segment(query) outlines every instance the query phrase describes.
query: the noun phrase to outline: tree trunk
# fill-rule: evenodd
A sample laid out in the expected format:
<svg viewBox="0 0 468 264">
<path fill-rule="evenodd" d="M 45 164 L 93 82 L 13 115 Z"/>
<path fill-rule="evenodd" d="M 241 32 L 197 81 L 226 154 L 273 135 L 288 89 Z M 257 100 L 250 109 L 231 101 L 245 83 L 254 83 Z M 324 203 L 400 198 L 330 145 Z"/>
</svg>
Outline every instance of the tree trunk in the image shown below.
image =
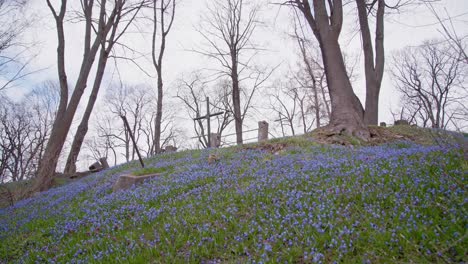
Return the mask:
<svg viewBox="0 0 468 264">
<path fill-rule="evenodd" d="M 161 38 L 159 54 L 156 61 L 156 39 L 158 22 L 157 24 L 157 1 L 154 0 L 152 8 L 153 10 L 153 21 L 152 44 L 152 61 L 157 73 L 157 109 L 155 121 L 155 126 L 153 148 L 154 154 L 161 152 L 161 133 L 163 110 L 163 82 L 162 69 L 163 61 L 166 45 L 166 38 L 170 31 L 175 17 L 176 0 L 168 1 L 161 0 L 159 9 L 160 19 L 160 23 L 159 23 L 161 34 Z M 165 20 L 165 15 L 169 14 L 169 21 Z M 166 23 L 168 22 L 166 28 Z"/>
<path fill-rule="evenodd" d="M 359 100 L 353 91 L 346 69 L 339 44 L 337 39 L 331 38 L 324 39 L 324 40 L 320 42 L 330 96 L 331 102 L 331 114 L 329 128 L 336 133 L 345 133 L 356 136 L 363 139 L 369 139 L 369 134 L 364 123 L 364 110 Z"/>
<path fill-rule="evenodd" d="M 42 158 L 39 163 L 39 167 L 37 173 L 37 177 L 36 182 L 33 188 L 33 191 L 44 191 L 50 188 L 53 182 L 53 178 L 60 154 L 67 136 L 68 130 L 65 126 L 62 126 L 60 120 L 55 122 L 48 142 Z"/>
<path fill-rule="evenodd" d="M 231 50 L 232 68 L 231 76 L 232 82 L 232 94 L 233 102 L 234 116 L 236 135 L 236 141 L 237 145 L 242 145 L 243 143 L 242 121 L 242 117 L 240 103 L 240 90 L 239 83 L 238 68 L 237 55 L 235 50 Z"/>
<path fill-rule="evenodd" d="M 158 74 L 157 87 L 157 109 L 155 121 L 155 127 L 154 144 L 154 148 L 155 154 L 161 152 L 160 140 L 161 138 L 161 127 L 163 111 L 162 107 L 163 105 L 163 85 L 162 74 L 162 70 L 161 68 L 162 64 L 158 64 L 159 66 L 157 69 Z"/>
<path fill-rule="evenodd" d="M 68 156 L 65 168 L 64 173 L 76 173 L 76 162 L 82 146 L 83 142 L 88 130 L 88 125 L 90 117 L 94 107 L 101 84 L 105 70 L 106 64 L 107 64 L 108 54 L 107 50 L 102 47 L 100 54 L 95 80 L 93 86 L 88 102 L 86 109 L 76 133 Z"/>
<path fill-rule="evenodd" d="M 62 2 L 61 15 L 55 18 L 57 27 L 58 39 L 57 55 L 58 61 L 58 73 L 61 85 L 60 104 L 58 113 L 53 125 L 50 137 L 45 150 L 44 155 L 39 164 L 37 175 L 36 182 L 32 188 L 33 191 L 44 191 L 51 187 L 57 164 L 64 144 L 80 100 L 87 84 L 87 80 L 97 52 L 102 39 L 100 34 L 97 35 L 91 48 L 84 53 L 79 75 L 71 98 L 67 106 L 66 102 L 68 99 L 68 91 L 67 76 L 65 70 L 65 40 L 63 28 L 63 18 L 65 15 L 66 1 L 64 5 Z M 87 38 L 85 42 L 90 41 Z"/>
<path fill-rule="evenodd" d="M 65 41 L 63 29 L 63 19 L 65 15 L 66 5 L 66 1 L 62 1 L 61 16 L 55 16 L 57 28 L 58 38 L 57 56 L 58 58 L 58 73 L 61 85 L 61 102 L 59 108 L 59 112 L 54 122 L 49 140 L 44 152 L 44 156 L 39 163 L 36 182 L 32 189 L 34 191 L 44 191 L 51 187 L 57 164 L 67 136 L 77 109 L 82 96 L 86 88 L 89 75 L 95 60 L 96 54 L 102 42 L 109 31 L 109 25 L 104 23 L 106 1 L 101 1 L 99 32 L 97 33 L 92 45 L 90 45 L 91 41 L 88 33 L 85 38 L 85 48 L 79 74 L 71 97 L 67 106 L 66 103 L 68 96 L 68 85 L 66 82 L 67 78 L 65 70 Z M 108 17 L 108 21 L 113 21 L 115 14 L 115 13 Z M 86 27 L 89 28 L 93 26 L 87 22 Z M 49 7 L 53 10 L 52 6 L 48 3 Z"/>
<path fill-rule="evenodd" d="M 359 100 L 353 91 L 346 69 L 344 61 L 338 40 L 342 28 L 343 20 L 343 5 L 341 0 L 332 1 L 328 1 L 328 8 L 324 0 L 313 0 L 313 8 L 310 5 L 308 0 L 296 1 L 300 3 L 299 8 L 304 15 L 320 45 L 329 91 L 331 102 L 331 111 L 330 122 L 326 129 L 334 133 L 344 133 L 352 135 L 362 139 L 366 140 L 371 136 L 364 123 L 364 110 Z M 311 13 L 314 11 L 315 16 Z"/>
<path fill-rule="evenodd" d="M 367 125 L 378 125 L 378 114 L 379 96 L 384 68 L 384 27 L 383 20 L 384 16 L 385 0 L 378 0 L 378 4 L 376 17 L 375 48 L 375 63 L 374 60 L 374 53 L 369 26 L 368 12 L 366 6 L 366 0 L 356 0 L 363 48 L 365 66 L 366 88 L 366 99 L 364 120 Z"/>
<path fill-rule="evenodd" d="M 317 128 L 321 127 L 320 107 L 320 104 L 318 96 L 318 91 L 315 77 L 314 76 L 313 83 L 313 92 L 315 108 L 315 116 L 316 120 Z"/>
<path fill-rule="evenodd" d="M 329 103 L 326 95 L 325 86 L 323 83 L 324 79 L 327 76 L 322 75 L 320 78 L 320 83 L 319 81 L 320 86 L 320 90 L 323 101 L 327 115 L 328 119 L 331 115 L 331 112 Z"/>
<path fill-rule="evenodd" d="M 370 125 L 377 125 L 378 123 L 379 96 L 380 90 L 380 83 L 376 81 L 374 77 L 367 78 L 366 76 L 366 95 L 365 108 L 365 112 L 364 116 L 365 124 Z"/>
</svg>

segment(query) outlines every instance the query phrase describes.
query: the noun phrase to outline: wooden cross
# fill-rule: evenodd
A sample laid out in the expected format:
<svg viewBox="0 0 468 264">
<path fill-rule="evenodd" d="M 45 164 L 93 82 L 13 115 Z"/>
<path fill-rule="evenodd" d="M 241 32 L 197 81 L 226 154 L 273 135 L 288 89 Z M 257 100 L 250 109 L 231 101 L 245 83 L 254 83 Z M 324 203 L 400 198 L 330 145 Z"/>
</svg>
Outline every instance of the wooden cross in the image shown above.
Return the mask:
<svg viewBox="0 0 468 264">
<path fill-rule="evenodd" d="M 208 144 L 208 148 L 211 147 L 211 140 L 210 133 L 211 135 L 210 119 L 211 117 L 219 115 L 224 114 L 224 112 L 219 112 L 211 114 L 210 113 L 209 97 L 206 97 L 207 105 L 207 113 L 205 116 L 193 118 L 195 119 L 192 120 L 197 121 L 203 119 L 207 119 L 207 126 Z"/>
</svg>

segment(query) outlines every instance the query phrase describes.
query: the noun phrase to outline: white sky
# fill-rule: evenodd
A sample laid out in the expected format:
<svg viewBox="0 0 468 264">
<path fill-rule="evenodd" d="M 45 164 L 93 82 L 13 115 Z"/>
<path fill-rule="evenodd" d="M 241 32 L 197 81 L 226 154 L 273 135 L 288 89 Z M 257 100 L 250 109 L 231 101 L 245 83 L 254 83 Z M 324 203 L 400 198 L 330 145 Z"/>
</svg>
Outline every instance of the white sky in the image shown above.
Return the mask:
<svg viewBox="0 0 468 264">
<path fill-rule="evenodd" d="M 205 11 L 205 2 L 214 0 L 180 0 L 176 13 L 175 24 L 168 38 L 167 49 L 164 61 L 164 72 L 165 86 L 169 92 L 174 91 L 174 81 L 183 74 L 213 64 L 205 58 L 192 52 L 187 51 L 200 45 L 201 38 L 193 27 L 197 25 L 201 14 Z M 284 75 L 285 70 L 297 60 L 295 43 L 288 38 L 287 34 L 291 27 L 288 8 L 270 4 L 265 0 L 252 0 L 265 4 L 259 17 L 265 21 L 265 26 L 258 30 L 253 41 L 260 44 L 268 50 L 258 58 L 257 64 L 273 66 L 282 63 L 280 67 L 273 78 Z M 18 86 L 8 91 L 13 97 L 17 97 L 25 93 L 33 86 L 45 80 L 52 79 L 57 79 L 56 60 L 56 39 L 55 24 L 44 0 L 32 0 L 27 11 L 28 16 L 34 15 L 40 18 L 28 32 L 26 38 L 37 43 L 34 50 L 39 53 L 31 66 L 34 69 L 45 68 L 40 73 L 36 74 Z M 440 29 L 435 18 L 424 5 L 415 8 L 411 8 L 403 12 L 386 17 L 385 28 L 385 50 L 388 63 L 393 52 L 409 45 L 415 46 L 421 44 L 423 40 L 440 37 Z M 345 16 L 344 28 L 340 40 L 342 49 L 353 56 L 359 58 L 357 73 L 359 78 L 353 85 L 356 93 L 364 104 L 364 75 L 361 69 L 362 61 L 360 35 L 351 36 L 352 31 L 356 28 L 356 16 L 348 12 Z M 82 39 L 83 33 L 79 24 L 68 23 L 66 27 L 66 63 L 69 79 L 72 83 L 75 79 L 79 68 L 82 54 Z M 442 0 L 434 5 L 443 18 L 448 14 L 453 17 L 454 25 L 460 35 L 466 35 L 468 31 L 468 0 Z M 396 108 L 398 104 L 398 95 L 393 88 L 388 71 L 384 76 L 380 99 L 379 121 L 392 122 L 390 107 Z M 137 84 L 145 83 L 154 86 L 155 79 L 150 78 L 130 64 L 123 62 L 119 64 L 119 69 L 125 82 Z M 144 36 L 139 32 L 134 31 L 127 35 L 127 43 L 141 50 L 150 51 L 150 35 Z M 111 60 L 102 86 L 106 88 L 112 78 L 113 68 Z M 246 123 L 246 129 L 255 128 L 257 121 L 271 118 L 265 115 Z M 191 121 L 186 119 L 184 114 L 180 114 L 179 118 L 180 122 L 189 122 L 187 135 L 192 137 Z M 152 71 L 151 65 L 142 61 L 142 67 Z M 88 97 L 86 93 L 81 100 L 83 106 Z M 259 97 L 258 106 L 269 101 L 262 102 L 262 97 Z M 79 4 L 77 0 L 70 1 L 74 4 Z M 100 96 L 104 95 L 106 91 L 100 91 Z M 354 10 L 354 2 L 351 6 Z M 386 70 L 390 69 L 387 64 Z"/>
</svg>

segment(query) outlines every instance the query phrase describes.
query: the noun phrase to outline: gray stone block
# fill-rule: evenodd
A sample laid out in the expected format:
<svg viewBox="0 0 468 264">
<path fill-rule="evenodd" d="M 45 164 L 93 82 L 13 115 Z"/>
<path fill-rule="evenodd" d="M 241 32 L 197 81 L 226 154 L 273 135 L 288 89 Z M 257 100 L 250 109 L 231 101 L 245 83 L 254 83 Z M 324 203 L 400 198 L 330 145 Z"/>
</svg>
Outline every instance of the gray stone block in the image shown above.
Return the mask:
<svg viewBox="0 0 468 264">
<path fill-rule="evenodd" d="M 159 174 L 152 174 L 139 176 L 129 175 L 130 174 L 125 175 L 121 175 L 118 180 L 117 180 L 113 186 L 113 191 L 119 191 L 117 190 L 127 189 L 136 184 L 142 183 L 143 181 L 147 179 L 161 176 L 161 174 L 157 173 Z"/>
</svg>

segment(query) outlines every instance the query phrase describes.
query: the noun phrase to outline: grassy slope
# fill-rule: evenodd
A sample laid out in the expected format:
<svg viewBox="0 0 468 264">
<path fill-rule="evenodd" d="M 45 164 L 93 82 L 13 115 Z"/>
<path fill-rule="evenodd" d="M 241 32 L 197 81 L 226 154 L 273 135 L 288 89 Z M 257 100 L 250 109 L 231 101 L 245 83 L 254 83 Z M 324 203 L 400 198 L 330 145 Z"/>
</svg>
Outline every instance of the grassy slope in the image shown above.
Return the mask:
<svg viewBox="0 0 468 264">
<path fill-rule="evenodd" d="M 334 260 L 350 263 L 441 262 L 466 262 L 468 244 L 467 239 L 466 173 L 468 166 L 460 151 L 450 147 L 426 146 L 402 142 L 370 147 L 318 146 L 306 138 L 299 137 L 276 141 L 271 144 L 215 150 L 191 151 L 162 155 L 147 161 L 154 168 L 174 166 L 172 174 L 153 179 L 126 191 L 112 193 L 111 188 L 120 173 L 137 170 L 137 162 L 125 164 L 49 191 L 0 211 L 0 262 L 32 262 L 39 261 L 81 263 L 172 263 L 201 262 L 210 263 L 281 262 L 328 263 Z M 217 163 L 207 164 L 209 154 L 216 154 L 220 159 Z"/>
</svg>

